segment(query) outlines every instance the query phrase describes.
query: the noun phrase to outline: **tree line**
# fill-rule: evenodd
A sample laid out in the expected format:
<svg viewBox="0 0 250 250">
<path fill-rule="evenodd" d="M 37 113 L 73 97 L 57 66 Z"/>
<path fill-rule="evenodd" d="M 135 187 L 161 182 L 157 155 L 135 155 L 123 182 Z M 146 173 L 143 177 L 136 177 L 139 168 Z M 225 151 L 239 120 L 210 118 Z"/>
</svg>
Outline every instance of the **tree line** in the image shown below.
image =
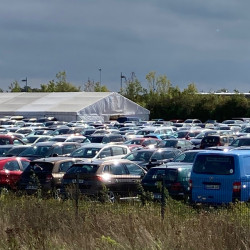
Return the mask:
<svg viewBox="0 0 250 250">
<path fill-rule="evenodd" d="M 206 94 L 200 94 L 194 82 L 190 83 L 182 92 L 178 86 L 173 86 L 166 75 L 158 75 L 153 71 L 147 74 L 145 78 L 147 83 L 147 88 L 144 88 L 133 72 L 130 77 L 125 79 L 124 87 L 120 89 L 120 94 L 134 102 L 150 110 L 151 119 L 161 118 L 165 120 L 177 119 L 198 118 L 203 121 L 210 119 L 214 119 L 221 121 L 235 117 L 250 117 L 250 100 L 235 90 L 235 95 L 229 96 L 221 95 L 217 95 L 213 93 Z M 14 81 L 9 87 L 9 92 L 77 92 L 81 91 L 92 92 L 109 92 L 108 87 L 98 82 L 88 80 L 83 86 L 83 89 L 67 81 L 66 76 L 66 71 L 56 73 L 56 80 L 52 80 L 45 84 L 41 84 L 39 88 L 32 88 L 29 86 L 21 87 L 17 81 Z M 226 92 L 226 89 L 222 89 L 221 92 Z"/>
</svg>

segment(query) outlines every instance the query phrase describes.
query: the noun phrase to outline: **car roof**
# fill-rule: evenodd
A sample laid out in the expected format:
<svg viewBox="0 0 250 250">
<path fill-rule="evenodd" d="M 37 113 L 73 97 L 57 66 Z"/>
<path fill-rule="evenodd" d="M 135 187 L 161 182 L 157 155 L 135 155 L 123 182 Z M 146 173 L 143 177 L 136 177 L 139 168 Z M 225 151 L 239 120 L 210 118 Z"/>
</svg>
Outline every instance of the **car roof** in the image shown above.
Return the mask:
<svg viewBox="0 0 250 250">
<path fill-rule="evenodd" d="M 89 164 L 99 165 L 104 164 L 108 164 L 123 163 L 129 163 L 137 165 L 139 165 L 129 160 L 125 159 L 112 159 L 108 160 L 102 159 L 104 160 L 97 159 L 99 160 L 93 160 L 89 162 L 90 161 L 79 161 L 74 164 L 74 165 Z"/>
<path fill-rule="evenodd" d="M 80 147 L 81 148 L 91 148 L 91 147 L 95 148 L 99 148 L 108 147 L 106 146 L 111 147 L 112 145 L 112 147 L 116 146 L 114 147 L 126 147 L 127 149 L 127 145 L 123 145 L 111 144 L 95 143 L 85 143 L 87 144 Z"/>
<path fill-rule="evenodd" d="M 34 162 L 49 162 L 53 163 L 59 161 L 72 161 L 77 160 L 76 158 L 68 157 L 62 157 L 58 156 L 60 157 L 53 157 L 41 158 L 31 161 Z"/>
<path fill-rule="evenodd" d="M 76 142 L 61 142 L 51 141 L 47 141 L 45 142 L 40 142 L 35 144 L 36 148 L 38 146 L 46 146 L 59 145 L 63 145 L 76 144 L 80 144 Z"/>
</svg>

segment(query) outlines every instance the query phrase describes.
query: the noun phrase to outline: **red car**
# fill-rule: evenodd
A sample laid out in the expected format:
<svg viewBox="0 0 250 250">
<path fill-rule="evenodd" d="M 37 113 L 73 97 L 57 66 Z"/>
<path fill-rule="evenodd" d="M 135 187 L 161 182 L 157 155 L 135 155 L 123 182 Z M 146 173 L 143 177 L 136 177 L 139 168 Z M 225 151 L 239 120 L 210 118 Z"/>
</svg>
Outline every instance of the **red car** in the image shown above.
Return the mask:
<svg viewBox="0 0 250 250">
<path fill-rule="evenodd" d="M 17 188 L 16 185 L 24 169 L 28 166 L 30 161 L 28 159 L 20 157 L 7 157 L 5 158 L 0 158 L 0 189 L 4 189 L 3 188 L 15 190 Z"/>
<path fill-rule="evenodd" d="M 11 144 L 16 145 L 24 145 L 25 143 L 20 139 L 15 136 L 12 135 L 2 134 L 0 136 L 0 145 L 7 145 Z"/>
</svg>

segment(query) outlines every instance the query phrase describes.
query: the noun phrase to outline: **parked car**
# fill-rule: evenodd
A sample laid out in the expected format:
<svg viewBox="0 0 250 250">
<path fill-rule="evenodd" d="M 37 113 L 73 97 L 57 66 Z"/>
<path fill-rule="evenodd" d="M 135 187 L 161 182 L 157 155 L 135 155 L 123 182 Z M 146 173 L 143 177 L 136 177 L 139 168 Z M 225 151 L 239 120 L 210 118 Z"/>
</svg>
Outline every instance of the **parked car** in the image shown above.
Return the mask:
<svg viewBox="0 0 250 250">
<path fill-rule="evenodd" d="M 179 149 L 182 151 L 194 149 L 195 147 L 189 140 L 183 139 L 167 139 L 159 142 L 156 147 L 159 148 L 171 147 Z"/>
<path fill-rule="evenodd" d="M 136 138 L 129 140 L 124 143 L 124 144 L 129 146 L 129 148 L 132 148 L 139 145 L 143 147 L 150 147 L 151 145 L 153 146 L 157 145 L 157 143 L 161 140 L 154 138 Z"/>
<path fill-rule="evenodd" d="M 239 147 L 246 146 L 250 146 L 250 137 L 248 136 L 246 136 L 242 137 L 244 136 L 237 138 L 231 142 L 232 143 L 228 146 L 233 147 Z"/>
<path fill-rule="evenodd" d="M 17 183 L 22 173 L 27 167 L 28 166 L 30 161 L 28 159 L 20 157 L 6 157 L 4 158 L 0 158 L 0 190 L 5 189 L 10 190 L 8 189 L 14 190 L 18 189 L 17 188 Z"/>
<path fill-rule="evenodd" d="M 190 163 L 178 166 L 179 162 L 177 165 L 169 167 L 163 165 L 151 168 L 147 173 L 142 180 L 142 185 L 145 191 L 153 192 L 154 199 L 158 200 L 161 199 L 161 190 L 163 180 L 164 184 L 170 196 L 175 199 L 182 199 L 187 201 L 189 197 L 189 180 L 192 167 Z"/>
<path fill-rule="evenodd" d="M 142 177 L 146 174 L 145 170 L 136 164 L 127 160 L 122 159 L 118 160 L 99 161 L 85 162 L 79 162 L 73 165 L 66 173 L 63 178 L 61 194 L 65 197 L 70 198 L 74 193 L 74 186 L 78 180 L 79 189 L 80 193 L 87 196 L 92 197 L 96 199 L 101 199 L 102 195 L 103 187 L 106 186 L 107 193 L 109 200 L 113 202 L 116 198 L 121 197 L 133 197 L 137 195 L 139 191 L 138 189 L 138 185 L 141 181 Z M 71 192 L 73 187 L 73 193 Z"/>
<path fill-rule="evenodd" d="M 225 135 L 213 134 L 214 135 L 210 135 L 206 136 L 201 140 L 200 149 L 204 149 L 209 147 L 220 146 L 228 146 L 233 142 L 234 138 L 234 137 L 229 135 Z"/>
<path fill-rule="evenodd" d="M 0 145 L 6 145 L 10 144 L 19 145 L 24 145 L 25 143 L 20 139 L 15 136 L 11 135 L 4 134 L 0 134 Z"/>
<path fill-rule="evenodd" d="M 56 157 L 51 157 L 47 158 L 43 158 L 35 160 L 30 162 L 29 166 L 24 170 L 18 183 L 18 189 L 25 192 L 27 194 L 34 194 L 40 189 L 44 195 L 52 194 L 56 198 L 58 198 L 58 191 L 61 187 L 61 182 L 64 175 L 69 168 L 79 160 L 74 158 Z"/>
<path fill-rule="evenodd" d="M 177 155 L 171 162 L 167 163 L 168 166 L 172 166 L 171 165 L 176 163 L 179 162 L 189 163 L 193 163 L 194 160 L 196 155 L 200 152 L 202 152 L 205 150 L 188 150 L 186 151 L 185 151 Z"/>
<path fill-rule="evenodd" d="M 138 149 L 140 150 L 133 151 L 125 156 L 123 158 L 131 161 L 137 164 L 146 169 L 148 168 L 146 166 L 149 162 L 151 157 L 156 150 L 155 148 L 148 149 L 144 148 L 142 149 Z"/>
<path fill-rule="evenodd" d="M 210 130 L 204 130 L 199 134 L 195 137 L 190 140 L 197 149 L 200 148 L 201 141 L 204 137 L 208 135 L 216 134 L 219 133 L 215 130 L 214 130 L 208 129 Z"/>
<path fill-rule="evenodd" d="M 40 142 L 28 148 L 19 154 L 19 156 L 29 158 L 27 159 L 34 160 L 39 158 L 43 158 L 55 156 L 69 156 L 69 154 L 81 146 L 79 143 L 71 142 Z"/>
<path fill-rule="evenodd" d="M 23 140 L 23 142 L 26 144 L 34 144 L 40 142 L 48 141 L 51 137 L 52 138 L 51 136 L 43 135 L 30 135 L 26 136 Z"/>
<path fill-rule="evenodd" d="M 9 144 L 7 145 L 0 145 L 0 157 L 5 157 L 6 156 L 6 152 L 10 150 L 14 145 L 13 144 Z"/>
<path fill-rule="evenodd" d="M 109 144 L 107 143 L 119 144 L 123 144 L 125 140 L 123 136 L 119 134 L 93 134 L 88 137 L 88 139 L 89 139 L 91 143 L 102 143 Z"/>
<path fill-rule="evenodd" d="M 193 166 L 190 179 L 191 199 L 192 203 L 204 203 L 216 205 L 219 204 L 226 204 L 237 201 L 250 201 L 250 154 L 249 150 L 234 149 L 226 152 L 224 151 L 208 151 L 199 153 L 196 157 Z"/>
<path fill-rule="evenodd" d="M 130 153 L 130 149 L 125 145 L 116 145 L 97 143 L 87 143 L 86 145 L 82 146 L 70 154 L 70 157 L 81 158 L 86 161 L 90 161 L 98 159 L 119 159 L 126 155 L 126 154 Z"/>
<path fill-rule="evenodd" d="M 12 147 L 11 147 L 5 152 L 3 156 L 8 157 L 17 156 L 26 149 L 32 146 L 28 145 L 12 145 Z"/>
<path fill-rule="evenodd" d="M 160 148 L 155 151 L 150 158 L 148 163 L 146 164 L 145 165 L 147 169 L 167 163 L 171 161 L 177 156 L 181 153 L 181 150 L 174 148 Z"/>
</svg>

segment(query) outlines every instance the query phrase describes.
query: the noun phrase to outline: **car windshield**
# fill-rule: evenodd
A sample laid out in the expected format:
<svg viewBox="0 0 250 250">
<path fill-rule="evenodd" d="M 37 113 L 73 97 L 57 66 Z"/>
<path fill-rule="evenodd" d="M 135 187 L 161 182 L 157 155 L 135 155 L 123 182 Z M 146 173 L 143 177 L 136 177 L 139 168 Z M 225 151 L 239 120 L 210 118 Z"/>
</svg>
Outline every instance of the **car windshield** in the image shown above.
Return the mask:
<svg viewBox="0 0 250 250">
<path fill-rule="evenodd" d="M 101 148 L 87 147 L 83 147 L 85 148 L 80 148 L 72 152 L 70 156 L 72 157 L 83 158 L 91 158 L 95 157 L 98 152 L 99 152 Z"/>
<path fill-rule="evenodd" d="M 157 147 L 175 147 L 177 143 L 177 141 L 173 140 L 162 140 L 164 141 L 160 141 L 157 145 Z"/>
<path fill-rule="evenodd" d="M 53 166 L 53 164 L 48 162 L 33 162 L 29 164 L 24 171 L 24 172 L 28 172 L 33 171 L 37 173 L 40 172 L 52 172 Z"/>
<path fill-rule="evenodd" d="M 178 176 L 178 170 L 176 169 L 170 169 L 164 168 L 166 169 L 160 168 L 151 168 L 148 172 L 144 178 L 144 180 L 154 180 L 156 181 L 162 178 L 164 178 L 166 182 L 175 182 L 177 180 Z"/>
<path fill-rule="evenodd" d="M 194 152 L 186 152 L 181 154 L 177 156 L 173 159 L 173 162 L 184 162 L 191 163 L 193 162 L 196 155 L 197 155 L 198 151 Z"/>
<path fill-rule="evenodd" d="M 96 172 L 99 167 L 98 165 L 86 164 L 82 165 L 74 165 L 70 168 L 69 169 L 67 172 L 67 174 L 78 173 L 84 173 L 89 174 L 96 173 Z"/>
<path fill-rule="evenodd" d="M 123 158 L 133 161 L 149 161 L 149 160 L 153 153 L 153 151 L 144 151 L 138 150 L 140 151 L 136 151 L 132 153 L 131 153 L 125 157 Z"/>
<path fill-rule="evenodd" d="M 34 147 L 30 147 L 26 149 L 18 155 L 21 156 L 29 156 L 36 155 L 44 157 L 50 156 L 52 152 L 53 148 L 50 146 L 32 146 Z"/>
<path fill-rule="evenodd" d="M 250 138 L 243 138 L 245 139 L 241 138 L 243 139 L 236 139 L 229 145 L 235 147 L 246 146 L 250 146 Z"/>
<path fill-rule="evenodd" d="M 198 155 L 195 162 L 194 161 L 193 171 L 194 173 L 205 174 L 224 175 L 232 175 L 234 172 L 234 160 L 233 156 L 211 155 Z"/>
</svg>

